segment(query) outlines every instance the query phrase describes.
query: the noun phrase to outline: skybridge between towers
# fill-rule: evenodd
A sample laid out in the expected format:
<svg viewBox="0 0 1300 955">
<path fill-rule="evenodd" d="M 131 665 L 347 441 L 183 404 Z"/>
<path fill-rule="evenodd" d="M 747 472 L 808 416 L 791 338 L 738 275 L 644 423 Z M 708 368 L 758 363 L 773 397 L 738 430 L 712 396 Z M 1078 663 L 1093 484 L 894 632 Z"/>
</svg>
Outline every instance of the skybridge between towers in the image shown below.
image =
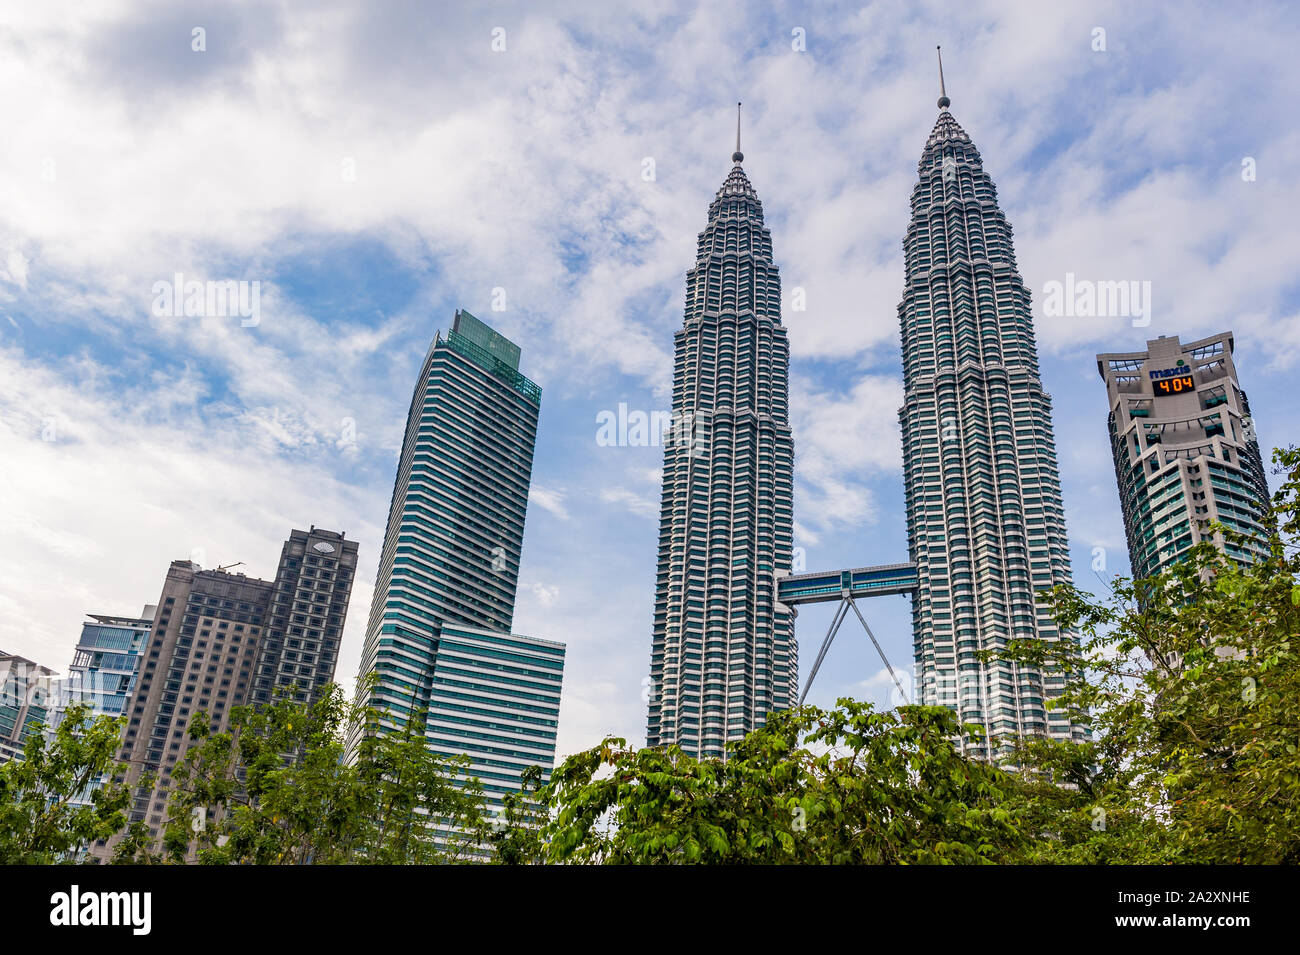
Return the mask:
<svg viewBox="0 0 1300 955">
<path fill-rule="evenodd" d="M 790 574 L 776 579 L 776 600 L 789 607 L 812 603 L 838 601 L 839 605 L 799 699 L 801 706 L 834 639 L 849 610 L 853 610 L 876 649 L 905 702 L 909 700 L 893 668 L 856 602 L 860 598 L 901 594 L 914 595 L 918 586 L 917 564 L 909 562 L 841 570 Z"/>
</svg>

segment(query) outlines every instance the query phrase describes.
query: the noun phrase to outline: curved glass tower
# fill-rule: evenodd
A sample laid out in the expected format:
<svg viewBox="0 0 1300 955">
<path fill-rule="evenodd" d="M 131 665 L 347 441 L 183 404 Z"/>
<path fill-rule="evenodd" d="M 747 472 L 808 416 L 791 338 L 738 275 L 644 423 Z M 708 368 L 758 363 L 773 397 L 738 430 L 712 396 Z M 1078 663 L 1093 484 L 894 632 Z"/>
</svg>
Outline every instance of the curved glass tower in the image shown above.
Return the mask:
<svg viewBox="0 0 1300 955">
<path fill-rule="evenodd" d="M 421 717 L 429 747 L 442 755 L 468 754 L 472 760 L 470 775 L 480 778 L 490 806 L 500 807 L 502 794 L 520 791 L 523 769 L 539 764 L 548 779 L 555 751 L 564 644 L 511 633 L 542 389 L 519 372 L 520 348 L 464 310 L 458 310 L 448 337 L 437 336 L 426 355 L 410 407 L 359 672 L 378 676 L 365 701 L 379 713 L 377 727 L 355 727 L 348 744 L 348 759 L 354 758 L 364 732 L 388 732 Z"/>
<path fill-rule="evenodd" d="M 1044 703 L 1064 686 L 1060 674 L 1003 662 L 982 663 L 978 654 L 1020 638 L 1078 641 L 1074 635 L 1060 633 L 1039 593 L 1072 580 L 1049 398 L 1040 379 L 1028 292 L 1017 270 L 1010 224 L 998 206 L 996 189 L 974 144 L 949 111 L 946 94 L 920 159 L 905 241 L 905 291 L 899 307 L 906 402 L 900 410 L 910 557 L 917 564 L 918 586 L 913 603 L 914 643 L 918 703 L 951 706 L 962 722 L 980 724 L 995 738 L 1042 735 L 1083 740 L 1084 730 L 1061 711 L 1049 711 Z M 961 743 L 969 755 L 986 756 L 1001 748 L 967 737 Z"/>
<path fill-rule="evenodd" d="M 797 655 L 791 611 L 775 603 L 775 573 L 790 570 L 792 541 L 793 444 L 788 416 L 788 341 L 780 317 L 780 284 L 761 204 L 742 167 L 738 141 L 731 171 L 709 207 L 707 226 L 699 236 L 696 263 L 687 276 L 684 326 L 675 334 L 673 432 L 665 447 L 647 735 L 648 746 L 678 745 L 694 756 L 724 756 L 726 744 L 763 724 L 769 712 L 790 707 L 797 694 Z"/>
</svg>

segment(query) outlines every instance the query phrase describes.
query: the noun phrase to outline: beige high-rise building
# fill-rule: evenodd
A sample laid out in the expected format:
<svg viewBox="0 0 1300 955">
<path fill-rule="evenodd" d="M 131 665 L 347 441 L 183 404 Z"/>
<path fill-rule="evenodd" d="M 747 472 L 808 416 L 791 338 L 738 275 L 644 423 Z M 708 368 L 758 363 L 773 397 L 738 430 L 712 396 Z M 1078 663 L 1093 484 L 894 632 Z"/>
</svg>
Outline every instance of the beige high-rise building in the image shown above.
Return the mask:
<svg viewBox="0 0 1300 955">
<path fill-rule="evenodd" d="M 1149 340 L 1145 351 L 1097 355 L 1098 372 L 1106 384 L 1109 407 L 1109 429 L 1133 577 L 1140 579 L 1162 572 L 1185 557 L 1192 545 L 1209 539 L 1235 559 L 1248 562 L 1262 551 L 1249 539 L 1243 548 L 1210 531 L 1213 521 L 1257 539 L 1264 534 L 1261 518 L 1268 503 L 1268 487 L 1247 398 L 1238 382 L 1231 331 L 1183 344 L 1176 335 Z"/>
<path fill-rule="evenodd" d="M 203 570 L 191 561 L 174 561 L 168 569 L 127 715 L 122 756 L 128 767 L 124 780 L 134 788 L 129 821 L 144 822 L 157 837 L 167 820 L 167 797 L 173 785 L 172 772 L 191 745 L 187 729 L 195 714 L 206 713 L 212 733 L 228 731 L 233 707 L 268 701 L 275 690 L 293 691 L 312 699 L 332 679 L 356 566 L 357 545 L 339 533 L 313 527 L 308 531 L 294 530 L 284 545 L 274 582 L 218 570 Z M 111 855 L 112 843 L 95 849 L 100 857 Z M 152 787 L 138 785 L 147 772 L 156 780 Z"/>
</svg>

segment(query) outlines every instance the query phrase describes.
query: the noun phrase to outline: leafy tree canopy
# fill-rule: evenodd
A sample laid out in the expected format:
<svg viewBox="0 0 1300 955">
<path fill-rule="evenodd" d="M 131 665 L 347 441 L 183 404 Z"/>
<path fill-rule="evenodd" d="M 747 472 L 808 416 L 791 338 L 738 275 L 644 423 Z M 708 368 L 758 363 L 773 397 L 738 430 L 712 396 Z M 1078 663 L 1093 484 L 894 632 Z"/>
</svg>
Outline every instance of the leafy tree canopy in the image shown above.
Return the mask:
<svg viewBox="0 0 1300 955">
<path fill-rule="evenodd" d="M 90 720 L 88 707 L 83 703 L 70 704 L 63 719 L 50 740 L 38 729 L 25 742 L 23 757 L 0 765 L 0 864 L 46 864 L 78 861 L 93 842 L 111 837 L 125 825 L 128 793 L 125 787 L 109 784 L 90 791 L 94 784 L 117 768 L 116 756 L 125 719 L 102 716 Z"/>
</svg>

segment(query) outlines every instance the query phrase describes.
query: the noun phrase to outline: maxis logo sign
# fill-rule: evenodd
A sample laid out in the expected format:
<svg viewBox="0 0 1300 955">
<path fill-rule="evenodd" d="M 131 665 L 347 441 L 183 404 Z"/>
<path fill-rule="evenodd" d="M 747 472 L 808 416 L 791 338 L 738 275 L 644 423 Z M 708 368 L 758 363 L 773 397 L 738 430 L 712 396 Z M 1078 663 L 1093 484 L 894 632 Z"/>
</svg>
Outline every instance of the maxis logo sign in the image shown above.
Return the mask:
<svg viewBox="0 0 1300 955">
<path fill-rule="evenodd" d="M 1188 373 L 1187 368 L 1180 360 L 1179 367 L 1149 371 L 1149 377 L 1154 380 L 1182 376 Z"/>
<path fill-rule="evenodd" d="M 75 883 L 68 892 L 56 892 L 51 897 L 50 923 L 54 926 L 131 926 L 134 936 L 148 935 L 151 930 L 151 892 L 137 892 L 81 891 Z"/>
<path fill-rule="evenodd" d="M 1178 360 L 1178 367 L 1168 369 L 1150 370 L 1149 375 L 1156 395 L 1163 395 L 1174 394 L 1195 390 L 1195 383 L 1192 373 L 1182 360 Z"/>
</svg>

